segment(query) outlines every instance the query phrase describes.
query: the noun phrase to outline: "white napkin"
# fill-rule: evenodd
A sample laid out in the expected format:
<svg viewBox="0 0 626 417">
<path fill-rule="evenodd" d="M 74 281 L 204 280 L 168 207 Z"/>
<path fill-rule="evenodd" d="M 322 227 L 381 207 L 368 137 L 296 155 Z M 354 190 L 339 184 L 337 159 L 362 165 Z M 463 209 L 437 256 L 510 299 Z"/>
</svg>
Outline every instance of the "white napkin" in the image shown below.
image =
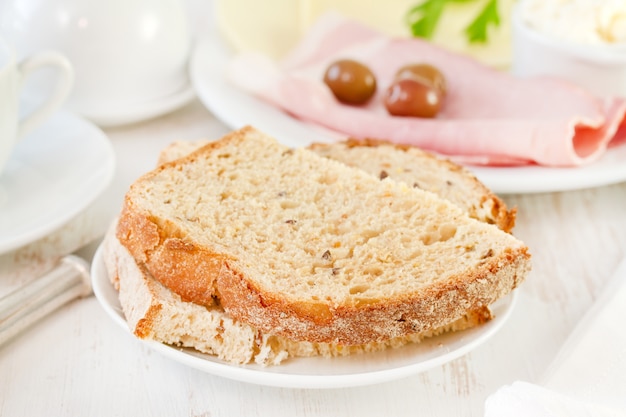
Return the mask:
<svg viewBox="0 0 626 417">
<path fill-rule="evenodd" d="M 605 290 L 572 333 L 548 371 L 541 386 L 521 381 L 503 387 L 486 399 L 485 406 L 485 417 L 531 417 L 588 417 L 626 417 L 626 324 L 626 259 L 618 267 L 614 277 Z"/>
</svg>

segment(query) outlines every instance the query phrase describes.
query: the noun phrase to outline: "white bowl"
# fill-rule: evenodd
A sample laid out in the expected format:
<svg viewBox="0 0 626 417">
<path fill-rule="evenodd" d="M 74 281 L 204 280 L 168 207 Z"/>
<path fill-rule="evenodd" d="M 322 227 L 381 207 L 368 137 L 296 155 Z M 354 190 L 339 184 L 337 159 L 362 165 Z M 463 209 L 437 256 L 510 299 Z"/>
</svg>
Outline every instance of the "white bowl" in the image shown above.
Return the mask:
<svg viewBox="0 0 626 417">
<path fill-rule="evenodd" d="M 524 77 L 535 76 L 555 76 L 572 82 L 601 97 L 612 96 L 626 96 L 626 44 L 584 44 L 560 39 L 554 36 L 543 33 L 531 27 L 523 20 L 521 4 L 514 8 L 512 19 L 513 40 L 512 47 L 512 71 L 515 75 Z"/>
</svg>

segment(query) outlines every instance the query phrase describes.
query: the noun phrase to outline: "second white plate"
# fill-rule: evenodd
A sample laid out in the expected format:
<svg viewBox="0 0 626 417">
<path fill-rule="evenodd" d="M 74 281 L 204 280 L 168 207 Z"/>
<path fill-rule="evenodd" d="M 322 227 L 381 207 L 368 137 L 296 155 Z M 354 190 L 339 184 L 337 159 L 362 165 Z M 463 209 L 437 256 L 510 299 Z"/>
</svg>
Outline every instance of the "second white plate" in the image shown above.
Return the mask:
<svg viewBox="0 0 626 417">
<path fill-rule="evenodd" d="M 329 142 L 329 132 L 301 121 L 249 94 L 242 91 L 230 83 L 225 75 L 225 71 L 233 53 L 216 34 L 205 37 L 198 42 L 193 52 L 190 66 L 191 78 L 199 98 L 212 113 L 230 127 L 234 129 L 250 124 L 269 134 L 289 146 L 305 146 L 313 142 Z M 469 167 L 479 179 L 495 192 L 501 194 L 550 192 L 572 190 L 606 185 L 626 181 L 626 144 L 609 150 L 600 160 L 588 166 L 572 168 L 552 168 L 537 166 L 529 166 L 505 168 L 501 167 Z"/>
<path fill-rule="evenodd" d="M 53 231 L 71 219 L 83 210 L 101 194 L 112 180 L 115 167 L 115 157 L 113 149 L 107 136 L 93 124 L 67 111 L 59 111 L 41 126 L 26 137 L 17 145 L 0 177 L 0 253 L 7 252 L 34 241 Z"/>
<path fill-rule="evenodd" d="M 516 296 L 516 292 L 496 302 L 492 307 L 495 318 L 489 322 L 476 328 L 425 339 L 420 343 L 412 344 L 396 349 L 389 349 L 381 352 L 334 358 L 313 357 L 292 359 L 278 366 L 262 367 L 258 365 L 234 365 L 207 354 L 203 354 L 192 349 L 179 348 L 148 340 L 143 341 L 150 348 L 166 357 L 193 368 L 215 375 L 239 381 L 268 386 L 296 388 L 336 388 L 368 385 L 385 382 L 413 375 L 441 365 L 468 353 L 485 342 L 501 328 L 509 317 L 514 307 Z M 132 337 L 122 311 L 116 291 L 108 279 L 100 248 L 95 254 L 92 265 L 92 284 L 95 295 L 106 312 L 128 335 Z"/>
</svg>

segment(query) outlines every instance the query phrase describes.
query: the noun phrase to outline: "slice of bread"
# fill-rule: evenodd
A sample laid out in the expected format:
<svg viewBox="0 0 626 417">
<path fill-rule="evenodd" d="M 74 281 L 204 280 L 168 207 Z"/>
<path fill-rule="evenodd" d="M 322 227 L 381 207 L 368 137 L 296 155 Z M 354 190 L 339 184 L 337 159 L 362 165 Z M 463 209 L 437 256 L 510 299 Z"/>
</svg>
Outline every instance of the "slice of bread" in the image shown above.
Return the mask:
<svg viewBox="0 0 626 417">
<path fill-rule="evenodd" d="M 410 186 L 432 192 L 450 201 L 467 212 L 470 216 L 484 222 L 494 224 L 503 230 L 509 232 L 513 229 L 515 223 L 516 209 L 509 210 L 504 202 L 483 184 L 467 169 L 448 160 L 414 147 L 375 140 L 361 140 L 351 139 L 344 142 L 329 144 L 314 144 L 309 147 L 320 155 L 363 170 L 381 179 L 388 177 L 394 180 L 404 182 Z"/>
<path fill-rule="evenodd" d="M 364 140 L 350 139 L 344 142 L 330 143 L 314 143 L 308 148 L 320 155 L 363 170 L 381 179 L 388 177 L 394 180 L 404 182 L 410 186 L 432 192 L 462 208 L 472 217 L 487 223 L 495 224 L 504 231 L 511 232 L 515 225 L 516 209 L 509 210 L 504 202 L 483 184 L 467 169 L 448 160 L 415 147 L 400 145 L 378 140 Z M 165 163 L 184 157 L 199 148 L 208 144 L 208 140 L 176 141 L 164 149 L 159 156 L 159 164 Z"/>
<path fill-rule="evenodd" d="M 113 226 L 103 241 L 103 258 L 109 278 L 119 293 L 119 300 L 130 329 L 137 337 L 177 346 L 190 347 L 232 363 L 244 364 L 253 362 L 263 366 L 276 365 L 289 358 L 315 356 L 336 357 L 377 351 L 389 348 L 396 348 L 449 331 L 458 331 L 479 325 L 491 319 L 491 311 L 486 307 L 466 314 L 455 322 L 428 332 L 410 335 L 381 342 L 355 346 L 305 342 L 296 342 L 277 336 L 267 335 L 240 321 L 231 318 L 219 304 L 206 307 L 182 300 L 180 296 L 170 291 L 152 277 L 143 265 L 139 265 L 116 238 Z"/>
<path fill-rule="evenodd" d="M 459 207 L 430 193 L 390 180 L 382 180 L 304 149 L 290 149 L 250 127 L 234 132 L 181 159 L 163 165 L 136 181 L 127 194 L 116 234 L 123 245 L 159 281 L 186 300 L 209 307 L 216 297 L 229 315 L 267 334 L 278 335 L 297 341 L 359 345 L 429 331 L 456 321 L 469 311 L 477 311 L 513 290 L 530 270 L 529 251 L 522 242 L 495 227 L 469 218 Z"/>
</svg>

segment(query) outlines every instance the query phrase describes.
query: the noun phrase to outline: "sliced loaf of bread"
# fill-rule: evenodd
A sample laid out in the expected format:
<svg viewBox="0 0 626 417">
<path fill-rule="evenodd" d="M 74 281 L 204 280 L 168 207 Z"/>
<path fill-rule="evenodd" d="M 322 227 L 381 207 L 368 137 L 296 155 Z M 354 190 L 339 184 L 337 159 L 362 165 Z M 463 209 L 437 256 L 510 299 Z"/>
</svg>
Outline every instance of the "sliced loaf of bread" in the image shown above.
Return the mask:
<svg viewBox="0 0 626 417">
<path fill-rule="evenodd" d="M 249 126 L 207 145 L 188 156 L 163 165 L 136 181 L 126 196 L 116 235 L 138 263 L 143 264 L 152 276 L 186 300 L 209 307 L 217 298 L 230 316 L 264 333 L 301 341 L 359 345 L 429 331 L 456 321 L 469 311 L 477 311 L 511 291 L 527 275 L 530 265 L 528 249 L 522 242 L 495 227 L 472 219 L 455 205 L 432 194 L 391 180 L 382 180 L 304 149 L 289 149 Z"/>
</svg>

